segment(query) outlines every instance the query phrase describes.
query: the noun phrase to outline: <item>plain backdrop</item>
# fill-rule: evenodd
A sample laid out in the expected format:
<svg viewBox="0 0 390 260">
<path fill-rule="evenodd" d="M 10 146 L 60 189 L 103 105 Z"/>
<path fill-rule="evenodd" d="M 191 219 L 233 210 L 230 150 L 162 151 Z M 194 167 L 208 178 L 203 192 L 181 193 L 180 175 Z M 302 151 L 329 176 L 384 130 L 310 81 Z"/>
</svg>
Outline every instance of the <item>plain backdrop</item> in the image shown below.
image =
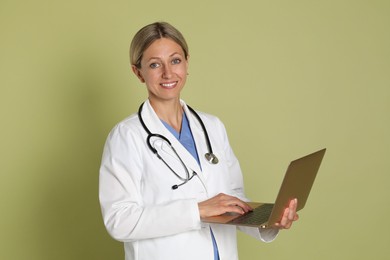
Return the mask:
<svg viewBox="0 0 390 260">
<path fill-rule="evenodd" d="M 190 74 L 182 98 L 196 109 L 216 115 L 225 123 L 233 149 L 240 161 L 244 175 L 247 195 L 254 200 L 273 202 L 288 163 L 292 160 L 324 147 L 328 149 L 306 207 L 300 214 L 301 218 L 290 231 L 282 231 L 274 243 L 266 244 L 239 233 L 240 260 L 267 259 L 387 259 L 390 252 L 389 239 L 390 123 L 390 2 L 386 0 L 275 1 L 253 0 L 231 1 L 146 1 L 38 0 L 34 1 L 2 0 L 0 4 L 0 113 L 1 117 L 0 154 L 0 260 L 83 260 L 124 259 L 122 244 L 109 237 L 103 225 L 98 199 L 98 173 L 103 145 L 110 129 L 123 118 L 135 112 L 146 96 L 145 87 L 139 83 L 130 70 L 128 55 L 129 44 L 136 31 L 146 24 L 161 20 L 170 22 L 184 33 L 190 48 Z"/>
</svg>

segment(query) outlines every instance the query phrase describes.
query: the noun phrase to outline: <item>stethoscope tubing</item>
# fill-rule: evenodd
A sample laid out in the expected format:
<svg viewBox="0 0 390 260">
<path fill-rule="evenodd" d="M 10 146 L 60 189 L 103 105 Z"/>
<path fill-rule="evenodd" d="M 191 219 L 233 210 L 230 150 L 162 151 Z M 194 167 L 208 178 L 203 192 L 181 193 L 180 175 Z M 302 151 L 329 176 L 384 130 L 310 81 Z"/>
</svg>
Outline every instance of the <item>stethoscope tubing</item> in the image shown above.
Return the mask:
<svg viewBox="0 0 390 260">
<path fill-rule="evenodd" d="M 150 140 L 153 137 L 158 137 L 162 139 L 168 143 L 170 145 L 172 144 L 171 143 L 168 138 L 162 135 L 153 133 L 149 130 L 144 121 L 141 114 L 144 103 L 142 103 L 139 108 L 138 112 L 139 122 L 140 120 L 142 126 L 147 133 L 148 134 L 147 141 L 148 146 L 151 151 L 156 154 L 157 150 L 151 145 Z M 204 134 L 207 147 L 208 151 L 209 154 L 213 154 L 213 152 L 209 136 L 205 126 L 202 119 L 201 119 L 199 115 L 194 109 L 187 105 L 187 106 L 190 111 L 196 118 L 200 124 Z"/>
<path fill-rule="evenodd" d="M 213 154 L 213 152 L 211 144 L 208 133 L 204 124 L 202 120 L 198 114 L 194 109 L 187 105 L 188 108 L 193 114 L 197 119 L 198 121 L 201 125 L 202 129 L 204 133 L 205 138 L 207 147 L 208 148 L 208 152 L 209 154 Z"/>
<path fill-rule="evenodd" d="M 179 178 L 182 182 L 181 184 L 172 185 L 172 189 L 176 189 L 181 186 L 185 184 L 197 174 L 194 170 L 191 176 L 188 169 L 185 164 L 172 145 L 168 138 L 160 134 L 154 133 L 151 132 L 146 125 L 142 117 L 142 110 L 144 103 L 142 103 L 139 108 L 138 113 L 139 120 L 142 126 L 147 134 L 146 142 L 148 147 L 170 170 L 175 176 Z M 165 141 L 166 141 L 177 157 L 185 170 L 186 174 L 186 179 L 177 174 L 159 154 L 156 148 L 152 147 L 151 140 L 154 136 L 156 138 L 160 138 Z M 187 105 L 187 106 L 190 111 L 196 118 L 199 122 L 201 126 L 204 133 L 206 143 L 208 151 L 205 155 L 205 157 L 209 163 L 214 164 L 218 164 L 218 159 L 213 153 L 211 143 L 205 126 L 202 120 L 199 116 L 194 109 Z"/>
</svg>

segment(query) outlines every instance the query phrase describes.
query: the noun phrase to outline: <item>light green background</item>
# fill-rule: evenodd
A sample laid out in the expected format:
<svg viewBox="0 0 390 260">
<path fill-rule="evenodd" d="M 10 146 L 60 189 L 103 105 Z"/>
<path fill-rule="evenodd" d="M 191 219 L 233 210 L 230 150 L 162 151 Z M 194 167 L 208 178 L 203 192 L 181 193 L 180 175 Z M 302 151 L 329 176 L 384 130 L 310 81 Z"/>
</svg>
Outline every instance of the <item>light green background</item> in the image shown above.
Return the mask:
<svg viewBox="0 0 390 260">
<path fill-rule="evenodd" d="M 124 259 L 122 245 L 109 237 L 103 226 L 98 201 L 98 171 L 103 144 L 110 129 L 121 119 L 134 112 L 147 95 L 144 88 L 131 73 L 128 63 L 128 46 L 133 35 L 143 25 L 158 20 L 170 21 L 184 33 L 190 46 L 190 76 L 182 97 L 195 108 L 217 115 L 226 123 L 231 143 L 242 166 L 248 196 L 256 200 L 273 201 L 288 162 L 300 156 L 324 147 L 328 150 L 306 207 L 300 214 L 301 218 L 290 231 L 283 231 L 272 244 L 261 243 L 243 234 L 239 234 L 240 260 L 267 259 L 389 259 L 389 247 L 390 115 L 390 2 L 386 0 L 346 1 L 265 1 L 261 0 L 221 1 L 146 1 L 38 0 L 34 1 L 0 0 L 0 111 L 1 115 L 0 260 Z"/>
</svg>

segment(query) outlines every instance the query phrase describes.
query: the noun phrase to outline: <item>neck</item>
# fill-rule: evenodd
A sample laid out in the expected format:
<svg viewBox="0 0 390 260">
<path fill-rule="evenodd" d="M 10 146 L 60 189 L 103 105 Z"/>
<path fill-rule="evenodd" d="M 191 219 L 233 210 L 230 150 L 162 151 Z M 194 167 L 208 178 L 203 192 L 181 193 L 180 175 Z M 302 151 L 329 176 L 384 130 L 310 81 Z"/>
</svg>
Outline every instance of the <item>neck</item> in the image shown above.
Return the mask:
<svg viewBox="0 0 390 260">
<path fill-rule="evenodd" d="M 183 113 L 183 109 L 180 103 L 180 100 L 178 100 L 167 102 L 154 102 L 150 99 L 150 103 L 159 118 L 167 123 L 172 127 L 178 132 L 182 131 L 181 130 L 182 121 Z"/>
</svg>

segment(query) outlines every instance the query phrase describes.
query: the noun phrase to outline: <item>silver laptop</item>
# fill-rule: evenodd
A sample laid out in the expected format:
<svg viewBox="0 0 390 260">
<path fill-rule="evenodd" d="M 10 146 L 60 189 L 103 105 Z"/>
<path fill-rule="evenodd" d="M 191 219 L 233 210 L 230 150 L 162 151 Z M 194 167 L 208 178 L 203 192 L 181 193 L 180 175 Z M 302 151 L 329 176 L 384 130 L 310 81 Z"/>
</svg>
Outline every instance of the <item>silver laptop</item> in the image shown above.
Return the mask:
<svg viewBox="0 0 390 260">
<path fill-rule="evenodd" d="M 260 203 L 252 202 L 248 203 L 254 210 L 243 215 L 235 213 L 226 213 L 222 215 L 205 218 L 201 218 L 203 222 L 210 223 L 226 224 L 242 226 L 249 226 L 263 228 L 268 228 L 273 226 L 281 220 L 284 210 L 288 206 L 291 199 L 297 198 L 298 202 L 297 211 L 303 209 L 305 205 L 316 176 L 325 153 L 326 149 L 323 149 L 293 161 L 289 165 L 286 172 L 275 203 Z"/>
</svg>

